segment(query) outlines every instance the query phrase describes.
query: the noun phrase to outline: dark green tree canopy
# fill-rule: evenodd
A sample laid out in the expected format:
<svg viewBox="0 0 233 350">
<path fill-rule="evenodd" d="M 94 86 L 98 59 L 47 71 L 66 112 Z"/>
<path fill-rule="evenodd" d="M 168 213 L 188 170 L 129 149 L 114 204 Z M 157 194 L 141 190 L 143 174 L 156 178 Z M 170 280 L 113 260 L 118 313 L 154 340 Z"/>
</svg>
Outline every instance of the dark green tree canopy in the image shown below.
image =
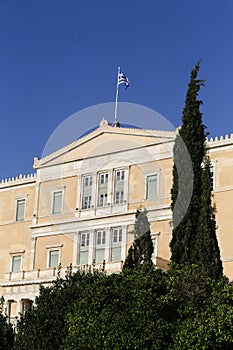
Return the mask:
<svg viewBox="0 0 233 350">
<path fill-rule="evenodd" d="M 206 141 L 207 134 L 202 119 L 202 115 L 200 108 L 202 101 L 197 98 L 204 81 L 197 78 L 200 67 L 199 61 L 191 72 L 190 80 L 186 96 L 185 105 L 182 116 L 182 123 L 175 141 L 174 150 L 173 186 L 171 191 L 174 229 L 170 245 L 171 249 L 171 260 L 179 264 L 189 263 L 198 265 L 203 273 L 216 278 L 222 275 L 222 264 L 220 258 L 220 253 L 216 236 L 215 211 L 211 198 L 210 179 L 210 169 L 207 152 Z M 190 176 L 190 182 L 185 181 L 185 176 L 190 170 L 190 163 L 185 160 L 185 149 L 187 149 L 191 159 L 192 169 L 192 176 Z M 181 222 L 178 220 L 182 206 L 182 199 L 184 205 L 188 199 L 190 202 L 188 208 Z M 179 195 L 182 198 L 180 207 L 178 209 L 175 205 Z M 187 199 L 187 192 L 192 188 L 191 198 Z M 179 173 L 177 166 L 179 163 Z"/>
<path fill-rule="evenodd" d="M 136 219 L 134 227 L 134 241 L 132 245 L 129 249 L 127 257 L 124 264 L 124 268 L 134 269 L 142 264 L 152 264 L 153 244 L 151 237 L 150 226 L 147 216 L 147 212 L 145 208 L 144 210 L 137 210 L 136 215 Z"/>
<path fill-rule="evenodd" d="M 0 350 L 12 350 L 13 348 L 13 343 L 14 339 L 13 330 L 11 324 L 8 324 L 7 321 L 7 317 L 3 315 L 3 311 L 4 301 L 2 297 L 0 300 Z"/>
<path fill-rule="evenodd" d="M 211 349 L 231 350 L 233 346 L 233 288 L 226 278 L 221 278 L 217 281 L 203 275 L 198 266 L 186 264 L 183 268 L 173 263 L 167 272 L 162 272 L 153 265 L 141 264 L 136 270 L 124 269 L 121 273 L 108 275 L 95 272 L 86 274 L 80 271 L 74 274 L 68 273 L 65 279 L 58 278 L 51 287 L 41 289 L 36 305 L 21 318 L 16 335 L 16 340 L 13 349 L 13 343 L 6 343 L 10 327 L 4 322 L 3 332 L 0 339 L 0 349 L 13 350 L 59 350 L 82 349 L 89 350 L 130 349 L 160 350 Z"/>
</svg>

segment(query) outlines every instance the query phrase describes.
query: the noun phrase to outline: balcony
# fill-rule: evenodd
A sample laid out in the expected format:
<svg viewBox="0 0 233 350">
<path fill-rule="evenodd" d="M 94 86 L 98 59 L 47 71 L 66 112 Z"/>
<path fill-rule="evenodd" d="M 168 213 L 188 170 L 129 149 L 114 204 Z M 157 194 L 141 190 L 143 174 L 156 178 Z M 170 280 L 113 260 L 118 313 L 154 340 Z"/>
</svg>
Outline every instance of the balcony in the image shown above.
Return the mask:
<svg viewBox="0 0 233 350">
<path fill-rule="evenodd" d="M 9 272 L 4 274 L 4 280 L 0 284 L 2 287 L 18 285 L 43 284 L 50 283 L 57 278 L 59 272 L 60 277 L 64 278 L 67 271 L 67 267 L 63 268 L 63 267 L 59 269 L 57 268 L 38 269 L 36 270 L 13 272 Z M 108 262 L 103 267 L 103 264 L 85 265 L 81 265 L 73 266 L 71 271 L 75 272 L 79 270 L 87 272 L 95 270 L 104 271 L 108 274 L 115 273 L 121 271 L 123 265 L 123 261 L 117 261 L 113 262 Z"/>
</svg>

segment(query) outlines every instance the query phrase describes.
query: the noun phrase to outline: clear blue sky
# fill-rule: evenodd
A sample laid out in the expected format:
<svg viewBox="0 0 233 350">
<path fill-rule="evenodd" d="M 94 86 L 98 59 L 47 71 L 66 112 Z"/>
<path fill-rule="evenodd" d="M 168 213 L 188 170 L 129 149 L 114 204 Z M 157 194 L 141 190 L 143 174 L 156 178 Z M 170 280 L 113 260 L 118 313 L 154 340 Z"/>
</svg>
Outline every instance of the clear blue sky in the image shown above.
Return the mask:
<svg viewBox="0 0 233 350">
<path fill-rule="evenodd" d="M 0 0 L 0 104 L 1 126 L 0 178 L 15 176 L 21 173 L 31 173 L 34 155 L 40 157 L 50 135 L 59 124 L 71 115 L 84 108 L 94 105 L 114 101 L 115 93 L 117 65 L 129 76 L 131 83 L 129 90 L 120 90 L 120 101 L 139 104 L 156 110 L 169 120 L 175 127 L 179 126 L 190 72 L 197 60 L 202 59 L 199 77 L 206 80 L 206 86 L 202 90 L 200 96 L 204 102 L 202 109 L 204 121 L 211 136 L 233 132 L 233 0 L 197 0 L 193 1 L 181 0 L 154 0 L 148 1 L 130 0 L 106 1 L 84 0 Z M 79 120 L 83 127 L 86 120 Z M 127 123 L 127 115 L 123 119 Z M 77 136 L 81 133 L 77 129 Z"/>
</svg>

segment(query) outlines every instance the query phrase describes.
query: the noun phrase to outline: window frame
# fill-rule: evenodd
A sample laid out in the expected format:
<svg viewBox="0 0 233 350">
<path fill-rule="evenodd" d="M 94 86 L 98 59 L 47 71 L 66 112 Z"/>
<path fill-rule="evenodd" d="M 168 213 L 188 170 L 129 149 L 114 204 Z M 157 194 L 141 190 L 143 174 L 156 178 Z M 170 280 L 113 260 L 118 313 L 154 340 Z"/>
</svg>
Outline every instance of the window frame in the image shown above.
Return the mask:
<svg viewBox="0 0 233 350">
<path fill-rule="evenodd" d="M 145 179 L 145 197 L 146 201 L 151 201 L 156 200 L 158 199 L 159 185 L 159 173 L 157 172 L 153 172 L 155 173 L 150 173 L 146 174 Z M 149 185 L 148 178 L 152 177 L 155 176 L 156 176 L 157 181 L 156 188 L 156 194 L 155 198 L 149 198 Z"/>
<path fill-rule="evenodd" d="M 100 230 L 102 229 L 98 230 L 100 229 L 96 230 L 96 248 L 97 246 L 101 247 L 106 246 L 106 230 L 104 229 Z M 100 243 L 98 243 L 98 241 L 100 238 Z M 100 236 L 99 234 L 100 232 Z"/>
<path fill-rule="evenodd" d="M 90 245 L 90 232 L 88 231 L 86 232 L 81 232 L 80 235 L 80 247 L 84 249 L 90 249 L 88 248 Z M 84 236 L 84 241 L 83 239 Z M 85 244 L 82 244 L 83 243 Z"/>
<path fill-rule="evenodd" d="M 52 192 L 52 199 L 51 214 L 55 215 L 60 214 L 62 214 L 64 211 L 64 188 L 56 188 L 58 189 L 53 189 Z M 60 211 L 56 211 L 54 210 L 55 204 L 55 194 L 58 194 L 56 193 L 61 193 L 61 206 Z"/>
<path fill-rule="evenodd" d="M 11 254 L 10 270 L 11 273 L 16 273 L 22 271 L 23 261 L 23 254 L 19 252 L 20 253 L 17 253 Z M 17 258 L 20 257 L 20 265 L 19 270 L 17 270 L 15 271 L 13 267 L 14 267 L 14 259 Z"/>
<path fill-rule="evenodd" d="M 82 175 L 81 188 L 81 209 L 84 210 L 88 210 L 92 208 L 93 206 L 93 194 L 94 178 L 93 174 L 84 174 Z M 91 194 L 86 195 L 85 193 L 85 189 L 86 187 L 90 187 L 90 192 Z M 86 201 L 85 199 L 86 197 Z"/>
<path fill-rule="evenodd" d="M 123 228 L 120 226 L 116 226 L 118 227 L 112 227 L 111 230 L 111 248 L 110 261 L 114 262 L 117 261 L 121 261 L 122 259 L 122 254 L 123 236 Z M 113 260 L 113 248 L 121 250 L 120 251 L 120 258 L 117 260 Z M 117 231 L 117 236 L 116 236 L 115 235 L 115 231 Z M 116 240 L 115 241 L 115 236 L 116 238 Z"/>
<path fill-rule="evenodd" d="M 97 190 L 96 188 L 97 194 L 97 207 L 99 208 L 108 206 L 109 188 L 109 172 L 107 171 L 100 171 L 102 172 L 98 173 Z"/>
<path fill-rule="evenodd" d="M 53 248 L 48 249 L 47 256 L 47 268 L 57 268 L 61 262 L 61 250 L 57 247 Z M 51 258 L 51 253 L 53 252 L 57 252 L 58 254 L 58 262 L 57 266 L 50 266 Z"/>
<path fill-rule="evenodd" d="M 124 168 L 120 168 L 118 169 L 114 169 L 113 172 L 113 180 L 114 178 L 113 187 L 114 191 L 113 192 L 113 204 L 116 205 L 124 204 L 126 201 L 126 190 L 127 176 L 126 169 Z M 122 186 L 116 185 L 120 183 L 121 183 Z"/>
<path fill-rule="evenodd" d="M 211 161 L 210 164 L 210 172 L 211 178 L 210 182 L 211 180 L 210 184 L 211 192 L 215 191 L 216 182 L 215 184 L 216 176 L 216 162 Z"/>
<path fill-rule="evenodd" d="M 54 245 L 50 245 L 45 247 L 47 250 L 47 262 L 46 264 L 47 268 L 54 268 L 49 266 L 50 258 L 50 252 L 53 251 L 59 251 L 59 255 L 58 264 L 56 268 L 58 267 L 61 262 L 61 250 L 63 246 L 63 244 L 56 244 Z"/>
<path fill-rule="evenodd" d="M 80 265 L 84 265 L 88 264 L 90 251 L 91 245 L 91 231 L 83 231 L 79 232 L 79 259 L 78 264 Z M 83 263 L 82 261 L 81 263 L 81 257 L 83 253 L 85 258 L 85 252 L 87 255 L 87 261 Z M 83 239 L 84 235 L 85 237 L 83 241 Z M 84 245 L 83 243 L 84 241 Z M 87 243 L 88 241 L 88 245 Z"/>
<path fill-rule="evenodd" d="M 24 196 L 22 197 L 20 197 L 16 198 L 15 207 L 15 220 L 16 222 L 20 222 L 25 221 L 26 211 L 26 197 Z M 24 202 L 23 218 L 19 219 L 18 217 L 18 213 L 19 205 L 20 202 Z"/>
<path fill-rule="evenodd" d="M 95 232 L 95 240 L 94 257 L 94 261 L 99 264 L 99 263 L 103 263 L 103 262 L 105 259 L 105 255 L 107 247 L 107 233 L 106 229 L 97 229 Z M 102 257 L 101 259 L 97 258 L 101 253 Z"/>
</svg>

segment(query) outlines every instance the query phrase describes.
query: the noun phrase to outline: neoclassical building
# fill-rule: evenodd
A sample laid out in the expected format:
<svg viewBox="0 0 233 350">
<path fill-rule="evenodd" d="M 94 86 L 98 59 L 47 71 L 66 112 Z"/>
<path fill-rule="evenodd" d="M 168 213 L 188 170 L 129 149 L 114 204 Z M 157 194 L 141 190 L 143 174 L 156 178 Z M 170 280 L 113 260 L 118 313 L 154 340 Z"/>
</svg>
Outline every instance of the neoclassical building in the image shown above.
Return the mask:
<svg viewBox="0 0 233 350">
<path fill-rule="evenodd" d="M 146 208 L 148 213 L 154 247 L 153 261 L 160 268 L 166 268 L 170 255 L 169 244 L 172 232 L 172 215 L 170 207 L 170 190 L 172 185 L 173 147 L 176 133 L 172 131 L 146 130 L 127 125 L 111 126 L 106 120 L 102 120 L 99 126 L 72 143 L 40 159 L 34 158 L 35 174 L 2 180 L 0 186 L 0 294 L 5 300 L 7 313 L 11 322 L 28 308 L 39 293 L 39 284 L 48 285 L 56 278 L 58 264 L 61 264 L 61 274 L 64 275 L 67 268 L 71 263 L 74 269 L 104 268 L 107 273 L 120 271 L 128 249 L 133 239 L 133 227 L 137 209 Z M 225 274 L 233 280 L 233 216 L 232 212 L 233 190 L 233 135 L 207 141 L 212 164 L 212 185 L 214 197 L 217 207 L 217 233 Z"/>
</svg>

